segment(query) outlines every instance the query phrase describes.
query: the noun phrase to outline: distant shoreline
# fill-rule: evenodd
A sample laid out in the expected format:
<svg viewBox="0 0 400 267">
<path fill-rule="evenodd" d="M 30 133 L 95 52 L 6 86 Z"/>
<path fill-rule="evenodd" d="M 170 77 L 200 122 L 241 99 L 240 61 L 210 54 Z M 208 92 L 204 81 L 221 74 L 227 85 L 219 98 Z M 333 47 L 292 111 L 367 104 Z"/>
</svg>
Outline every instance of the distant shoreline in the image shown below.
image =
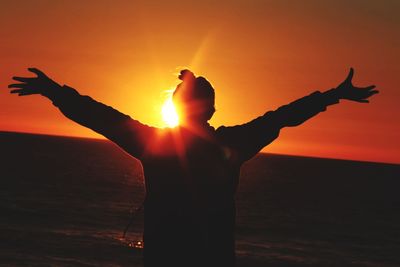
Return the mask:
<svg viewBox="0 0 400 267">
<path fill-rule="evenodd" d="M 16 135 L 37 136 L 47 137 L 54 138 L 62 138 L 69 139 L 82 140 L 98 142 L 112 143 L 113 142 L 105 138 L 83 137 L 75 136 L 59 135 L 39 133 L 19 132 L 0 130 L 0 136 L 4 134 Z M 271 153 L 265 152 L 259 152 L 259 154 L 266 155 L 270 155 L 287 157 L 308 158 L 312 159 L 333 160 L 364 163 L 389 165 L 400 166 L 400 163 L 392 162 L 382 162 L 363 160 L 344 159 L 338 158 L 321 157 L 313 156 L 298 155 L 290 154 Z"/>
</svg>

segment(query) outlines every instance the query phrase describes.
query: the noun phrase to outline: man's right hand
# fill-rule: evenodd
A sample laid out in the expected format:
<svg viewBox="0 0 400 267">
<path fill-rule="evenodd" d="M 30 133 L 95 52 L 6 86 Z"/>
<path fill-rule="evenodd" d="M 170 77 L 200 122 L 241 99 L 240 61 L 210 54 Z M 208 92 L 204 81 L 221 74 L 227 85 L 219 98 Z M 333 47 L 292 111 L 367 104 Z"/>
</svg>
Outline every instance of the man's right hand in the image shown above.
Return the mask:
<svg viewBox="0 0 400 267">
<path fill-rule="evenodd" d="M 12 79 L 20 83 L 16 83 L 8 85 L 8 88 L 19 88 L 9 91 L 13 94 L 17 94 L 21 96 L 36 94 L 41 94 L 45 96 L 49 96 L 53 92 L 61 88 L 61 86 L 57 83 L 52 80 L 45 74 L 41 71 L 35 68 L 28 68 L 29 71 L 37 75 L 37 77 L 13 77 Z"/>
</svg>

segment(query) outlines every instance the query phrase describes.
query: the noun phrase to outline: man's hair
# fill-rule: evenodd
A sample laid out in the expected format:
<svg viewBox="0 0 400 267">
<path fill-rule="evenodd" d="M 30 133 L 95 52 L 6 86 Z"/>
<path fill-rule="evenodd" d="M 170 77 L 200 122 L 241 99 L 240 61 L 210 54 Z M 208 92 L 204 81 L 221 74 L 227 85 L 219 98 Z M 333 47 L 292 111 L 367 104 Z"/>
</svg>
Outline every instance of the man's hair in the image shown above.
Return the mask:
<svg viewBox="0 0 400 267">
<path fill-rule="evenodd" d="M 210 119 L 215 111 L 215 93 L 214 89 L 210 83 L 203 77 L 197 77 L 189 70 L 186 69 L 181 71 L 178 77 L 182 82 L 176 88 L 173 94 L 173 98 L 174 100 L 178 99 L 183 102 L 198 101 L 206 105 L 204 114 L 204 118 L 208 120 Z"/>
</svg>

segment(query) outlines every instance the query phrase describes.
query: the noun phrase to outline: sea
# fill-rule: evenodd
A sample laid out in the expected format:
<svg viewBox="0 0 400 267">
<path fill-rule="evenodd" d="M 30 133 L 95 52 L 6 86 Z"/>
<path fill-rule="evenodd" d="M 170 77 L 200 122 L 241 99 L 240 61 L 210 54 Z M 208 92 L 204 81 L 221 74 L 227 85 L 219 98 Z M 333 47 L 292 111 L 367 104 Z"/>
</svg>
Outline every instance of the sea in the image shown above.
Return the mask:
<svg viewBox="0 0 400 267">
<path fill-rule="evenodd" d="M 142 250 L 143 213 L 140 209 L 144 196 L 144 179 L 140 162 L 129 156 L 111 142 L 102 140 L 4 132 L 0 132 L 0 266 L 142 266 Z M 237 206 L 236 248 L 237 267 L 280 266 L 348 266 L 385 267 L 400 266 L 400 165 L 268 154 L 260 154 L 244 164 L 241 173 L 239 189 L 236 196 Z M 125 238 L 122 233 L 130 222 L 130 226 Z"/>
</svg>

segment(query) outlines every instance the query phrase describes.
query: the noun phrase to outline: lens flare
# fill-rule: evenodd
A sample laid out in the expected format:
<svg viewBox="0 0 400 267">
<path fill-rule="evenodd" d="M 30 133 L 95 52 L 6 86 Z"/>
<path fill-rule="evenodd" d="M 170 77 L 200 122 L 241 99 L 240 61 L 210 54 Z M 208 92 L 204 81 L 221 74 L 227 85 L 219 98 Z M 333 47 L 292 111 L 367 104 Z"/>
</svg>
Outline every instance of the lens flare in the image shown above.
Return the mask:
<svg viewBox="0 0 400 267">
<path fill-rule="evenodd" d="M 179 125 L 179 117 L 171 97 L 169 97 L 162 106 L 161 113 L 163 120 L 167 126 L 168 127 L 173 128 Z"/>
</svg>

